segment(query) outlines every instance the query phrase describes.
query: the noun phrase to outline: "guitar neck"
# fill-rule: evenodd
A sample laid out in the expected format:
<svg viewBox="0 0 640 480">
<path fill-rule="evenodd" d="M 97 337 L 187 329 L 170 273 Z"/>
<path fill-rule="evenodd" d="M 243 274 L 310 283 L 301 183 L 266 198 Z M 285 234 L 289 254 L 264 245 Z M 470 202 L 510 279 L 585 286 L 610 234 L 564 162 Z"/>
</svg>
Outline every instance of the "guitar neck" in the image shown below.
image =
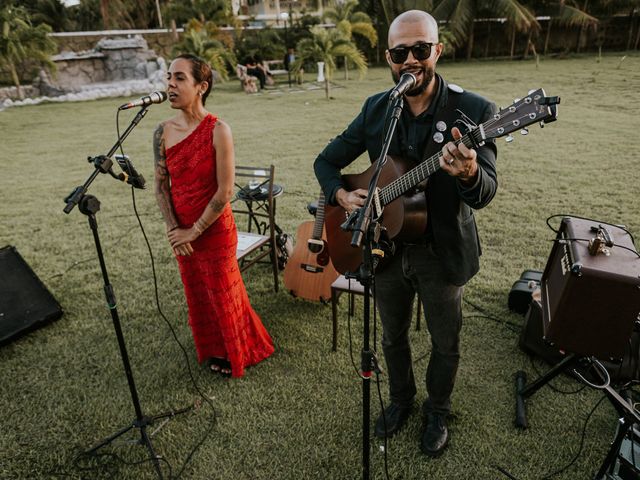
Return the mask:
<svg viewBox="0 0 640 480">
<path fill-rule="evenodd" d="M 315 220 L 313 228 L 312 239 L 316 240 L 320 240 L 322 237 L 323 228 L 324 224 L 324 211 L 325 199 L 324 194 L 321 190 L 318 200 L 318 206 L 316 211 Z"/>
<path fill-rule="evenodd" d="M 418 165 L 381 189 L 379 193 L 379 197 L 383 205 L 388 204 L 416 186 L 426 179 L 440 168 L 440 159 L 443 155 L 441 150 L 439 152 L 425 159 Z M 474 148 L 478 142 L 474 136 L 480 129 L 475 129 L 460 139 L 453 142 L 457 145 L 462 143 L 469 148 Z"/>
</svg>

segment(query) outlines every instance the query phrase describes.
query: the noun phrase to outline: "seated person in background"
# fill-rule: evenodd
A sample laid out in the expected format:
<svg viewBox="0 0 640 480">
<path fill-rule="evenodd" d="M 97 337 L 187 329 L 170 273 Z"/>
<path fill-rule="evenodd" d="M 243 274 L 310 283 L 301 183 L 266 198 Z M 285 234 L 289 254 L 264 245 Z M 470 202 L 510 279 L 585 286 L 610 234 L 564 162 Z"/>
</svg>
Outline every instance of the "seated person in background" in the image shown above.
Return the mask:
<svg viewBox="0 0 640 480">
<path fill-rule="evenodd" d="M 263 69 L 259 67 L 254 57 L 249 56 L 244 63 L 247 68 L 247 73 L 252 76 L 258 78 L 260 85 L 260 89 L 264 89 L 266 82 L 266 75 Z"/>
<path fill-rule="evenodd" d="M 265 75 L 265 84 L 271 86 L 275 84 L 273 76 L 269 68 L 268 64 L 266 64 L 260 55 L 256 54 L 254 57 L 257 67 L 263 71 Z"/>
</svg>

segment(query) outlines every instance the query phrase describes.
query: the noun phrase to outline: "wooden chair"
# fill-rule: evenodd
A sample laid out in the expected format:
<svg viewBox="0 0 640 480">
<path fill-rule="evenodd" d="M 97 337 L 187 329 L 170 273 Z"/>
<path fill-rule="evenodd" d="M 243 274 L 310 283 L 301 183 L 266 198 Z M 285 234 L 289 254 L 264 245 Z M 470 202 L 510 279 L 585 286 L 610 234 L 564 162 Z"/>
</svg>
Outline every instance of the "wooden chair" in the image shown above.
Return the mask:
<svg viewBox="0 0 640 480">
<path fill-rule="evenodd" d="M 274 284 L 274 290 L 278 292 L 278 271 L 275 215 L 276 207 L 275 197 L 282 193 L 282 187 L 274 184 L 274 165 L 268 167 L 236 166 L 236 177 L 235 181 L 236 193 L 231 203 L 238 231 L 238 243 L 236 255 L 242 272 L 259 262 L 263 263 L 267 261 L 272 265 Z"/>
<path fill-rule="evenodd" d="M 355 303 L 355 295 L 364 296 L 364 287 L 361 283 L 354 279 L 347 279 L 344 275 L 340 275 L 333 283 L 331 287 L 332 320 L 333 330 L 332 351 L 337 351 L 337 342 L 338 328 L 337 309 L 339 297 L 342 293 L 347 293 L 349 297 L 348 314 L 353 316 Z M 421 304 L 417 298 L 416 330 L 420 330 Z M 372 303 L 372 308 L 375 306 Z"/>
</svg>

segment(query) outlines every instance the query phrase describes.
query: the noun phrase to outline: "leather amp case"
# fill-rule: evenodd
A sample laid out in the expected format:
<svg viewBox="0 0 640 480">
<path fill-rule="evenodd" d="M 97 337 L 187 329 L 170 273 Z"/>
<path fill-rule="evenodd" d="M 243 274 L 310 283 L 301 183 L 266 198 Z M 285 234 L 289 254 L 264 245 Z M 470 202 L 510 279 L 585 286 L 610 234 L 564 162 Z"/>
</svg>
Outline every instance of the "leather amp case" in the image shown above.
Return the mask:
<svg viewBox="0 0 640 480">
<path fill-rule="evenodd" d="M 563 351 L 588 356 L 594 356 L 602 360 L 622 358 L 627 350 L 633 329 L 640 312 L 640 258 L 637 254 L 630 235 L 622 228 L 602 222 L 571 217 L 564 217 L 542 277 L 542 309 L 545 339 Z M 611 246 L 603 248 L 593 255 L 594 241 L 605 230 Z"/>
</svg>

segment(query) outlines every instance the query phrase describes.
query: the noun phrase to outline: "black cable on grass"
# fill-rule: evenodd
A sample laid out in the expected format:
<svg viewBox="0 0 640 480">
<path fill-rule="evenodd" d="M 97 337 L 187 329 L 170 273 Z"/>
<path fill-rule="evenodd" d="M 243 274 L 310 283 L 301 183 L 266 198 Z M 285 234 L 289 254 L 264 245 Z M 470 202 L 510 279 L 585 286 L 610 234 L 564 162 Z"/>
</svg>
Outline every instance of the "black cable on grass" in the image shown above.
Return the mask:
<svg viewBox="0 0 640 480">
<path fill-rule="evenodd" d="M 63 276 L 78 265 L 89 262 L 95 260 L 95 257 L 92 256 L 85 259 L 75 261 L 66 269 L 61 273 L 54 274 L 48 277 L 48 280 L 51 280 Z M 114 240 L 115 243 L 117 243 L 123 238 L 127 237 L 132 230 L 136 228 L 136 224 L 125 231 L 125 232 Z"/>
<path fill-rule="evenodd" d="M 562 473 L 572 466 L 577 460 L 582 452 L 583 449 L 587 426 L 590 419 L 593 414 L 602 402 L 606 397 L 605 395 L 602 395 L 600 399 L 596 403 L 587 416 L 585 420 L 581 435 L 580 444 L 578 451 L 576 454 L 567 465 L 555 471 L 543 476 L 541 480 L 546 480 L 551 478 Z"/>
<path fill-rule="evenodd" d="M 585 420 L 582 430 L 580 444 L 578 451 L 568 464 L 553 472 L 547 474 L 540 479 L 543 480 L 547 480 L 566 471 L 568 469 L 575 463 L 581 454 L 584 446 L 584 438 L 585 440 L 587 426 L 590 419 L 594 412 L 606 397 L 605 395 L 602 395 L 588 414 Z M 498 471 L 512 480 L 520 480 L 504 468 L 498 465 L 493 465 Z"/>
<path fill-rule="evenodd" d="M 155 459 L 147 458 L 136 461 L 128 461 L 115 453 L 107 452 L 103 453 L 81 454 L 74 459 L 74 467 L 77 471 L 84 472 L 95 472 L 107 473 L 112 478 L 116 479 L 122 477 L 118 475 L 120 471 L 118 466 L 137 466 L 152 462 Z M 79 461 L 83 458 L 98 461 L 101 459 L 111 459 L 111 461 L 106 461 L 94 466 L 80 466 Z M 169 479 L 173 478 L 172 469 L 171 464 L 164 458 L 159 456 L 155 458 L 159 461 L 165 463 L 169 471 Z M 110 469 L 106 472 L 105 469 Z"/>
<path fill-rule="evenodd" d="M 508 328 L 521 330 L 522 325 L 500 319 L 489 314 L 481 307 L 467 299 L 463 297 L 463 302 L 469 305 L 482 314 L 481 318 L 485 318 L 493 321 Z M 463 318 L 473 318 L 479 316 L 468 315 Z"/>
</svg>

